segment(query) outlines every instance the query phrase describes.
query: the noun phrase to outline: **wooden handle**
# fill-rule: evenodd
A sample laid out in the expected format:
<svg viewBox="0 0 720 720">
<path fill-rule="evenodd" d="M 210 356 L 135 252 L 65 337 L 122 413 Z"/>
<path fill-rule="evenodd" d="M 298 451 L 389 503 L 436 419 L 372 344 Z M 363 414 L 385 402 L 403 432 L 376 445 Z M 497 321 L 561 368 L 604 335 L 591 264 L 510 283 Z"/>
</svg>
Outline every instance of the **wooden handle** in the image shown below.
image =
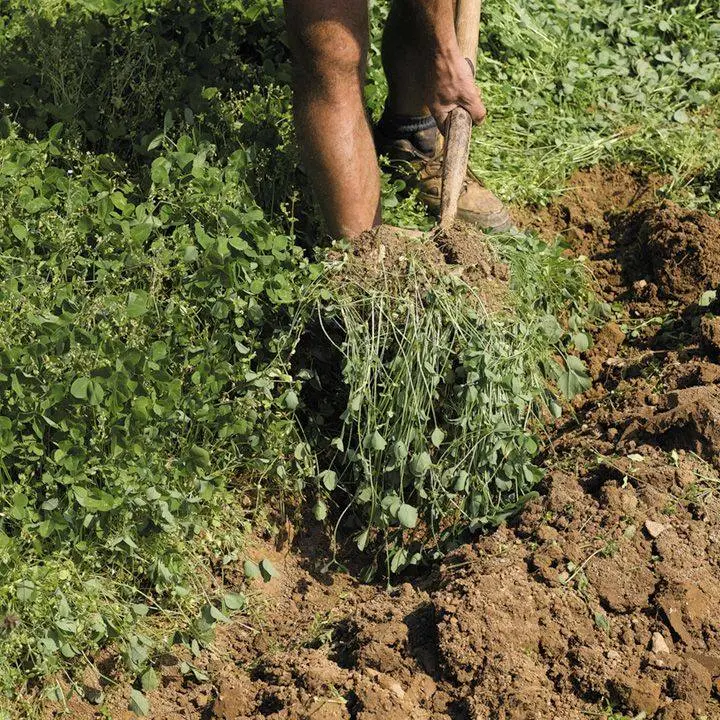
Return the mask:
<svg viewBox="0 0 720 720">
<path fill-rule="evenodd" d="M 446 123 L 445 134 L 445 146 L 442 183 L 440 215 L 440 227 L 446 229 L 454 224 L 457 214 L 458 203 L 465 179 L 469 155 L 472 126 L 472 118 L 464 108 L 458 107 L 451 112 Z M 469 59 L 474 72 L 477 57 L 482 0 L 457 0 L 455 24 L 459 47 L 464 56 Z"/>
<path fill-rule="evenodd" d="M 478 51 L 480 24 L 482 0 L 457 0 L 455 21 L 456 33 L 459 47 L 464 56 L 470 59 L 474 68 L 476 64 Z"/>
</svg>

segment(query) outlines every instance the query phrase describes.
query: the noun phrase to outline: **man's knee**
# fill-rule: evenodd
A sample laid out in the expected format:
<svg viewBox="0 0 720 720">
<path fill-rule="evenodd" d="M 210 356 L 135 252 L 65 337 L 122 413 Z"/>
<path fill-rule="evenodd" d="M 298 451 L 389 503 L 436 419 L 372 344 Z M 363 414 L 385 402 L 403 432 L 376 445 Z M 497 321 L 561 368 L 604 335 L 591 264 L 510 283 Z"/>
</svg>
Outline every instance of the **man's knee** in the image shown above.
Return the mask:
<svg viewBox="0 0 720 720">
<path fill-rule="evenodd" d="M 347 81 L 363 73 L 366 60 L 368 39 L 367 0 L 285 0 L 288 37 L 296 70 L 302 78 L 322 84 Z"/>
</svg>

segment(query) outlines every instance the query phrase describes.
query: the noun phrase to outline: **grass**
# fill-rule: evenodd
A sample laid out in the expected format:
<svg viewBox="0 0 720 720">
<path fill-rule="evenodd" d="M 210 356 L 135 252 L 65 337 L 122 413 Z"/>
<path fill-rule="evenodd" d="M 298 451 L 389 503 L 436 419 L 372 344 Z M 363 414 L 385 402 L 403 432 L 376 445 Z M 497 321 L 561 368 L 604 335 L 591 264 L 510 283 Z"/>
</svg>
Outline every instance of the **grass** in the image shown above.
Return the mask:
<svg viewBox="0 0 720 720">
<path fill-rule="evenodd" d="M 537 479 L 534 419 L 543 403 L 557 411 L 548 382 L 572 395 L 588 381 L 569 349 L 586 343 L 581 327 L 589 300 L 581 270 L 557 248 L 525 235 L 496 238 L 495 250 L 511 268 L 512 312 L 496 315 L 467 302 L 472 290 L 450 281 L 429 292 L 420 266 L 398 287 L 330 289 L 324 279 L 328 267 L 312 250 L 321 231 L 294 147 L 290 109 L 289 68 L 279 1 L 55 0 L 0 1 L 0 201 L 0 608 L 0 708 L 28 714 L 43 691 L 60 701 L 56 685 L 37 686 L 37 679 L 52 676 L 79 692 L 78 677 L 97 648 L 111 645 L 121 654 L 127 675 L 137 679 L 135 710 L 143 710 L 142 677 L 152 668 L 153 654 L 175 639 L 191 648 L 210 642 L 217 618 L 245 609 L 225 588 L 207 591 L 211 568 L 243 561 L 243 532 L 271 520 L 269 507 L 309 500 L 319 518 L 338 508 L 358 541 L 376 550 L 371 570 L 396 570 L 461 538 L 465 530 L 497 523 L 525 497 Z M 718 210 L 718 9 L 708 2 L 557 3 L 553 0 L 501 0 L 486 5 L 479 74 L 492 117 L 474 139 L 472 162 L 488 184 L 508 201 L 546 202 L 561 190 L 572 170 L 591 163 L 621 161 L 668 175 L 667 193 L 692 205 Z M 313 378 L 293 358 L 304 327 L 322 317 L 342 357 L 344 385 L 331 409 L 337 432 L 307 422 Z M 432 223 L 402 185 L 384 177 L 383 205 L 388 222 L 422 227 Z M 377 115 L 384 99 L 377 40 L 386 3 L 375 3 L 368 105 Z"/>
<path fill-rule="evenodd" d="M 369 579 L 379 570 L 392 573 L 437 555 L 467 537 L 467 532 L 497 526 L 530 499 L 542 472 L 532 463 L 540 445 L 534 434 L 539 415 L 549 407 L 560 410 L 548 384 L 557 381 L 570 397 L 589 382 L 582 366 L 574 369 L 572 357 L 558 363 L 553 359 L 583 322 L 590 302 L 582 266 L 562 256 L 562 251 L 523 235 L 495 238 L 496 252 L 510 265 L 513 280 L 508 297 L 511 308 L 489 311 L 474 290 L 457 277 L 432 278 L 420 262 L 411 260 L 406 271 L 386 267 L 376 282 L 342 279 L 342 292 L 337 292 L 317 310 L 325 333 L 340 353 L 346 398 L 339 428 L 332 426 L 335 437 L 325 431 L 325 417 L 317 430 L 322 438 L 312 444 L 328 448 L 321 458 L 328 468 L 319 474 L 315 516 L 324 520 L 331 502 L 338 505 L 341 523 L 357 528 L 354 538 L 359 549 L 375 548 L 380 551 L 364 576 Z"/>
<path fill-rule="evenodd" d="M 477 76 L 489 111 L 488 120 L 474 136 L 471 161 L 476 172 L 504 199 L 519 203 L 545 203 L 562 191 L 569 176 L 576 169 L 602 162 L 632 163 L 640 169 L 669 176 L 664 191 L 681 202 L 717 212 L 719 202 L 720 140 L 716 130 L 720 122 L 720 62 L 717 51 L 720 41 L 720 15 L 716 4 L 699 0 L 686 2 L 624 0 L 610 4 L 597 0 L 586 2 L 559 2 L 555 0 L 506 0 L 484 4 Z M 381 88 L 379 57 L 375 43 L 371 73 Z M 386 7 L 377 2 L 374 16 L 378 32 Z M 382 91 L 374 90 L 370 94 L 373 104 Z"/>
</svg>

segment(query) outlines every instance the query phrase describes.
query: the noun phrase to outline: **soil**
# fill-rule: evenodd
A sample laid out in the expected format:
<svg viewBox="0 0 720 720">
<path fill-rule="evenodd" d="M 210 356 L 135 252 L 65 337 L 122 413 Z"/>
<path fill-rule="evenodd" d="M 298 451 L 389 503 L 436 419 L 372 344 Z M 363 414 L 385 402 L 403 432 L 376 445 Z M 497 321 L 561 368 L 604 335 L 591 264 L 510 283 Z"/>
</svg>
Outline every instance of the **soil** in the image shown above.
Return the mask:
<svg viewBox="0 0 720 720">
<path fill-rule="evenodd" d="M 415 288 L 416 282 L 407 283 L 414 267 L 421 267 L 429 282 L 438 277 L 457 276 L 472 288 L 488 310 L 496 311 L 502 308 L 507 292 L 508 268 L 497 257 L 481 231 L 471 225 L 458 221 L 453 227 L 446 230 L 436 229 L 427 233 L 384 225 L 362 234 L 350 242 L 350 252 L 345 255 L 336 252 L 337 259 L 346 261 L 336 279 L 340 283 L 354 282 L 366 289 L 376 286 L 407 292 L 408 286 Z"/>
<path fill-rule="evenodd" d="M 291 545 L 280 549 L 258 539 L 253 556 L 270 558 L 280 572 L 268 583 L 253 581 L 254 612 L 219 627 L 215 643 L 190 661 L 209 679 L 181 675 L 173 655 L 158 664 L 162 687 L 150 693 L 153 718 L 359 720 L 576 720 L 609 717 L 609 707 L 629 717 L 668 720 L 720 720 L 720 326 L 710 307 L 697 306 L 700 295 L 720 283 L 720 224 L 711 217 L 667 203 L 656 197 L 657 179 L 638 177 L 627 169 L 595 169 L 577 174 L 567 195 L 550 208 L 524 210 L 522 221 L 548 235 L 563 234 L 576 254 L 586 255 L 601 298 L 617 308 L 618 316 L 598 328 L 585 358 L 595 384 L 549 433 L 541 495 L 516 521 L 455 551 L 440 564 L 391 589 L 358 583 L 350 574 L 326 571 L 328 541 L 316 526 L 296 536 Z M 107 694 L 113 718 L 125 718 L 130 688 L 122 685 Z M 93 706 L 75 699 L 69 708 L 74 718 L 102 717 Z"/>
</svg>

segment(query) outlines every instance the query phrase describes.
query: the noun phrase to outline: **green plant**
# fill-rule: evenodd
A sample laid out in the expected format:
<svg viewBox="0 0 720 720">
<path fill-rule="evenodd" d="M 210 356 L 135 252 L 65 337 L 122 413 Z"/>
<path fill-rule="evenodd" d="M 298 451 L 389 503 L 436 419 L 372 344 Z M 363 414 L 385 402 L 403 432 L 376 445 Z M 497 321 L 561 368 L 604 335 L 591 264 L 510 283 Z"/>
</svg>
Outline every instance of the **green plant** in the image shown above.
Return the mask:
<svg viewBox="0 0 720 720">
<path fill-rule="evenodd" d="M 712 128 L 717 126 L 720 67 L 717 52 L 720 25 L 717 7 L 702 2 L 638 4 L 630 0 L 609 4 L 598 1 L 559 3 L 542 0 L 505 1 L 484 6 L 478 76 L 491 112 L 473 147 L 473 162 L 477 171 L 506 198 L 543 202 L 562 189 L 566 176 L 574 169 L 606 160 L 634 163 L 672 176 L 666 191 L 701 204 L 717 207 L 718 197 L 707 183 L 720 166 L 720 143 Z"/>
<path fill-rule="evenodd" d="M 454 277 L 429 277 L 427 268 L 412 258 L 405 273 L 386 269 L 378 282 L 341 280 L 328 299 L 319 300 L 318 314 L 332 342 L 338 334 L 347 398 L 337 436 L 323 438 L 328 447 L 328 466 L 317 478 L 316 518 L 325 519 L 330 497 L 341 507 L 341 518 L 360 525 L 355 537 L 358 548 L 379 547 L 384 553 L 384 571 L 394 573 L 458 542 L 468 532 L 497 525 L 524 505 L 542 474 L 532 462 L 540 446 L 533 434 L 536 415 L 545 404 L 560 413 L 547 380 L 557 381 L 568 398 L 590 385 L 582 362 L 561 349 L 571 333 L 577 335 L 589 302 L 580 265 L 563 257 L 560 250 L 527 235 L 497 237 L 497 251 L 509 262 L 512 279 L 511 307 L 506 312 L 489 312 L 473 289 Z M 560 352 L 562 365 L 552 359 Z M 379 567 L 369 567 L 368 578 Z M 557 320 L 565 317 L 566 330 Z"/>
<path fill-rule="evenodd" d="M 68 687 L 96 648 L 112 644 L 136 677 L 135 708 L 143 711 L 154 651 L 173 641 L 186 644 L 194 658 L 229 612 L 246 612 L 241 594 L 207 597 L 208 555 L 217 569 L 242 557 L 242 534 L 268 508 L 310 494 L 319 518 L 335 503 L 355 517 L 358 540 L 371 527 L 391 571 L 462 537 L 465 528 L 493 525 L 518 506 L 538 478 L 533 418 L 544 404 L 557 413 L 549 381 L 570 395 L 590 382 L 570 347 L 580 352 L 589 343 L 582 327 L 590 300 L 578 265 L 565 259 L 562 247 L 525 235 L 495 238 L 496 251 L 510 265 L 512 313 L 486 314 L 467 287 L 448 281 L 431 294 L 417 266 L 404 288 L 328 288 L 323 265 L 309 261 L 320 231 L 293 142 L 289 58 L 283 39 L 281 0 L 77 0 L 4 0 L 0 5 L 0 203 L 0 686 L 4 701 L 32 678 L 61 671 Z M 544 202 L 560 191 L 573 168 L 599 161 L 629 161 L 669 176 L 665 192 L 696 206 L 718 209 L 718 8 L 703 2 L 558 3 L 554 0 L 497 0 L 486 6 L 478 73 L 492 114 L 473 142 L 473 165 L 505 200 Z M 300 411 L 313 377 L 291 359 L 312 312 L 339 323 L 349 404 L 339 428 L 310 430 Z M 390 222 L 424 228 L 431 224 L 405 186 L 384 176 L 383 209 Z M 374 117 L 382 110 L 386 86 L 379 67 L 379 32 L 388 3 L 375 1 L 367 102 Z M 34 704 L 20 693 L 7 715 L 31 715 Z M 701 478 L 691 502 L 703 502 L 715 485 Z M 187 663 L 182 674 L 197 678 L 198 669 Z M 46 692 L 62 703 L 57 683 Z M 398 352 L 411 335 L 410 353 Z M 373 347 L 389 362 L 382 368 Z"/>
<path fill-rule="evenodd" d="M 255 486 L 260 506 L 264 487 L 294 497 L 313 468 L 292 453 L 299 442 L 290 398 L 296 387 L 284 362 L 293 341 L 294 305 L 321 270 L 305 261 L 289 237 L 270 226 L 246 189 L 246 157 L 241 151 L 222 164 L 213 163 L 213 147 L 188 136 L 160 137 L 145 189 L 120 172 L 104 172 L 102 160 L 80 155 L 62 141 L 62 126 L 54 126 L 46 141 L 23 142 L 12 128 L 0 144 L 0 190 L 5 216 L 0 232 L 0 397 L 0 502 L 5 509 L 0 524 L 0 602 L 6 617 L 0 673 L 5 691 L 23 677 L 53 672 L 62 660 L 78 657 L 113 638 L 123 638 L 148 613 L 167 608 L 187 616 L 203 594 L 195 571 L 203 551 L 223 555 L 237 542 L 244 515 L 229 494 L 228 485 Z"/>
</svg>

